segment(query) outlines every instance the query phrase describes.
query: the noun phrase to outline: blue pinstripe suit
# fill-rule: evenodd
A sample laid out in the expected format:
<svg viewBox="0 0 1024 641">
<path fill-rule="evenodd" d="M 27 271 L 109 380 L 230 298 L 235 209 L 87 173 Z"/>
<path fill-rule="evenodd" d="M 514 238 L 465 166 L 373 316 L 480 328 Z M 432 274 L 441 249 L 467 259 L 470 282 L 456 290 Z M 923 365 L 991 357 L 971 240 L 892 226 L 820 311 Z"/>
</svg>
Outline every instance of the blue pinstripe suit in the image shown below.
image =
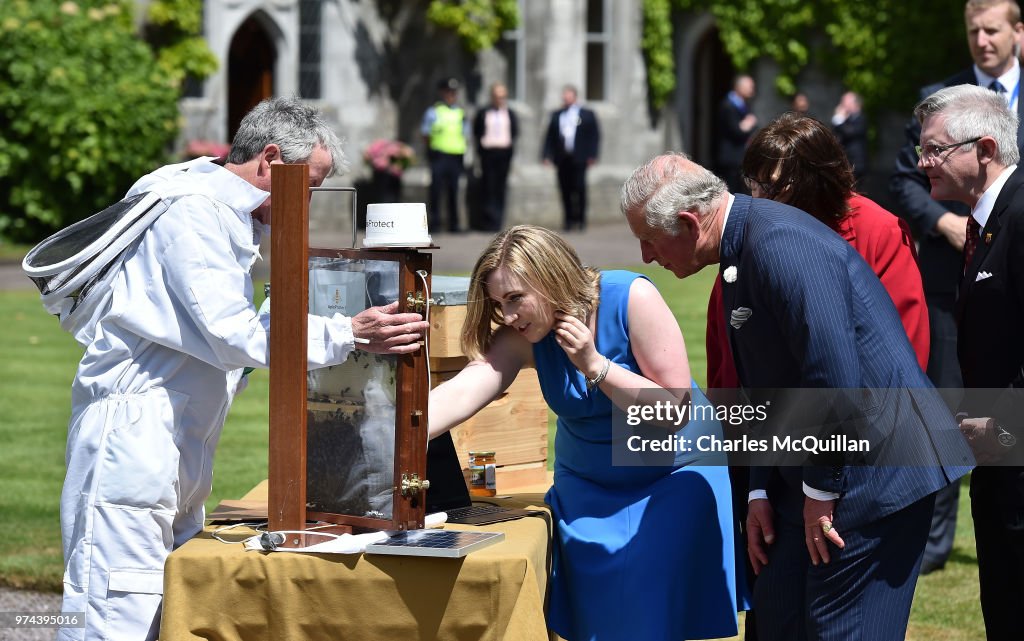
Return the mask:
<svg viewBox="0 0 1024 641">
<path fill-rule="evenodd" d="M 747 308 L 750 316 L 738 327 L 728 326 L 729 339 L 741 382 L 746 389 L 781 388 L 871 389 L 867 420 L 876 445 L 905 467 L 833 465 L 763 468 L 752 471 L 752 489 L 767 489 L 776 515 L 777 540 L 769 549 L 769 563 L 758 580 L 755 601 L 760 639 L 903 639 L 921 556 L 931 517 L 932 494 L 968 472 L 974 460 L 944 402 L 920 369 L 892 301 L 871 269 L 848 243 L 811 216 L 776 202 L 737 195 L 730 211 L 721 244 L 720 268 L 737 267 L 736 282 L 724 284 L 723 295 L 727 325 L 734 309 Z M 833 521 L 847 544 L 843 550 L 831 549 L 832 563 L 810 567 L 802 527 L 803 484 L 839 495 Z"/>
</svg>

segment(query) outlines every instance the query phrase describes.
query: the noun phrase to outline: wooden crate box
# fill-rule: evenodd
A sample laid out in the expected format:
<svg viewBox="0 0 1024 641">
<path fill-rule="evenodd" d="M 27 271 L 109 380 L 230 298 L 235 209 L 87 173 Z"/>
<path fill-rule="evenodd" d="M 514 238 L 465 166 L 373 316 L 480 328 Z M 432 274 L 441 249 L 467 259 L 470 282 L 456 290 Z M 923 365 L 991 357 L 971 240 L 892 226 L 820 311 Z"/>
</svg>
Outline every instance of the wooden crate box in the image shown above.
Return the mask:
<svg viewBox="0 0 1024 641">
<path fill-rule="evenodd" d="M 438 358 L 464 357 L 460 346 L 460 337 L 467 310 L 466 305 L 456 305 L 454 306 L 432 306 L 430 312 L 430 353 L 431 359 Z"/>
<path fill-rule="evenodd" d="M 468 468 L 468 452 L 476 450 L 494 450 L 498 466 L 540 462 L 546 463 L 548 439 L 548 410 L 541 393 L 535 369 L 523 369 L 508 390 L 475 415 L 452 430 L 453 441 L 463 467 Z M 432 385 L 435 386 L 454 376 L 457 372 L 432 372 Z"/>
<path fill-rule="evenodd" d="M 468 473 L 469 452 L 476 450 L 492 450 L 496 452 L 498 492 L 504 493 L 528 486 L 532 490 L 548 482 L 547 466 L 548 432 L 548 409 L 541 392 L 536 372 L 532 367 L 522 370 L 508 390 L 471 418 L 452 430 L 453 441 L 463 469 Z M 430 355 L 431 385 L 435 386 L 455 376 L 468 362 L 461 350 L 459 338 L 466 313 L 465 305 L 431 306 L 430 315 Z"/>
</svg>

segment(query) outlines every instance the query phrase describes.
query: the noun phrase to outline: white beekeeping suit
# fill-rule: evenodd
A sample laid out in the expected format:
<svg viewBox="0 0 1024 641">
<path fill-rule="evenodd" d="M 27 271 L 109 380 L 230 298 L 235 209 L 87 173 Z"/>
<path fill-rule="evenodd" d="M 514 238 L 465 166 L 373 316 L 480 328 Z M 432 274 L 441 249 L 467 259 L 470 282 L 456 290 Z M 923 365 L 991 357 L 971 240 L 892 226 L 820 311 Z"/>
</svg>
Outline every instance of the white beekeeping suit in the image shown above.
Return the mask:
<svg viewBox="0 0 1024 641">
<path fill-rule="evenodd" d="M 163 565 L 170 551 L 201 530 L 204 518 L 203 504 L 211 489 L 213 455 L 243 367 L 267 367 L 269 318 L 257 315 L 249 271 L 258 256 L 259 233 L 250 214 L 270 195 L 206 158 L 164 168 L 140 179 L 128 193 L 156 192 L 172 203 L 128 254 L 98 301 L 69 329 L 86 348 L 73 384 L 73 404 L 66 455 L 67 473 L 61 501 L 62 538 L 65 563 L 63 611 L 85 613 L 85 629 L 61 628 L 59 639 L 110 639 L 120 641 L 155 637 L 163 587 Z M 354 346 L 350 320 L 337 314 L 332 318 L 309 316 L 309 367 L 342 363 Z"/>
</svg>

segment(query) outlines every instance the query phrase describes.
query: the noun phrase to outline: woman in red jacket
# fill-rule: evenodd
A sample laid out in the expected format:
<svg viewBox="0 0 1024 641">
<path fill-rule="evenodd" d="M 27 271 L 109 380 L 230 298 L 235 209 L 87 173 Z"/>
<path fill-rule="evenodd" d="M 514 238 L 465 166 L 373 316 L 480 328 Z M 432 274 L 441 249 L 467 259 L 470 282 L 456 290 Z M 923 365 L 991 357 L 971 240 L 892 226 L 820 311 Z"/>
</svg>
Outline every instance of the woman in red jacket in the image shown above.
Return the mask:
<svg viewBox="0 0 1024 641">
<path fill-rule="evenodd" d="M 906 223 L 871 200 L 853 191 L 855 180 L 852 169 L 841 145 L 827 126 L 817 120 L 790 112 L 782 115 L 757 133 L 746 151 L 742 166 L 745 183 L 755 198 L 767 198 L 793 206 L 807 212 L 837 232 L 855 248 L 877 275 L 893 300 L 922 370 L 926 368 L 929 351 L 929 331 L 927 311 L 914 243 Z M 717 279 L 709 301 L 707 339 L 708 389 L 738 387 L 738 380 L 725 331 L 725 316 L 722 305 L 721 281 Z"/>
</svg>

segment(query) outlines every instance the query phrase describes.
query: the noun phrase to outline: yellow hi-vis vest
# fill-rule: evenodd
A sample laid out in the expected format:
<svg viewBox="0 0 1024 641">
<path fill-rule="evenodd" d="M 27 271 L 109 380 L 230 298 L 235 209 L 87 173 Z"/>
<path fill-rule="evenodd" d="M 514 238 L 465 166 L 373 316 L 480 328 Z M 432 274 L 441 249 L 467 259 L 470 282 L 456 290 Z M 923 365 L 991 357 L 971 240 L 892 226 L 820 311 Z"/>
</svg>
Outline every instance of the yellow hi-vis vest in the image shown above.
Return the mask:
<svg viewBox="0 0 1024 641">
<path fill-rule="evenodd" d="M 462 109 L 457 107 L 450 107 L 442 102 L 435 104 L 435 118 L 430 130 L 430 148 L 441 153 L 458 155 L 466 153 L 466 142 L 464 134 L 464 113 Z"/>
</svg>

